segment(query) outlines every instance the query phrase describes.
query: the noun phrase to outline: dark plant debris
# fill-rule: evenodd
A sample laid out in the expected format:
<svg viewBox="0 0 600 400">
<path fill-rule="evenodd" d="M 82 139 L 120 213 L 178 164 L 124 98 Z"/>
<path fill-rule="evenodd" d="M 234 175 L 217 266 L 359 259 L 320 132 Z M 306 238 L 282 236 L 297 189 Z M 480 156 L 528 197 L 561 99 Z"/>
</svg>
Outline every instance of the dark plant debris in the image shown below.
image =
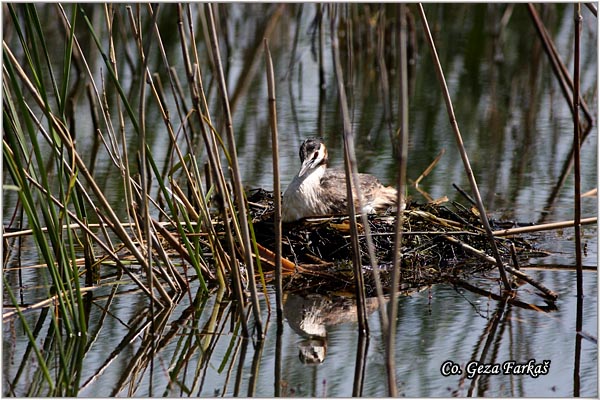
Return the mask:
<svg viewBox="0 0 600 400">
<path fill-rule="evenodd" d="M 414 202 L 408 204 L 404 212 L 400 291 L 443 282 L 453 282 L 456 278 L 467 279 L 476 273 L 493 269 L 495 265 L 474 256 L 444 238 L 450 236 L 487 254 L 491 254 L 491 247 L 481 224 L 477 210 L 453 201 L 440 203 L 421 204 Z M 350 223 L 347 216 L 330 216 L 319 218 L 310 218 L 295 223 L 283 224 L 282 256 L 295 265 L 295 271 L 285 270 L 284 289 L 288 291 L 312 291 L 326 293 L 341 291 L 352 293 L 354 282 L 352 264 Z M 388 291 L 393 260 L 393 248 L 396 214 L 389 212 L 382 215 L 368 215 L 369 223 L 383 287 Z M 268 249 L 274 249 L 273 208 L 272 193 L 258 188 L 248 193 L 250 213 L 258 243 Z M 504 263 L 512 265 L 511 243 L 515 245 L 518 264 L 532 257 L 539 257 L 547 254 L 522 237 L 495 238 Z M 375 295 L 375 285 L 368 255 L 366 239 L 362 233 L 359 240 L 367 295 Z M 514 226 L 514 222 L 490 220 L 493 230 Z M 263 266 L 268 278 L 274 275 Z M 359 233 L 364 231 L 359 223 Z"/>
</svg>

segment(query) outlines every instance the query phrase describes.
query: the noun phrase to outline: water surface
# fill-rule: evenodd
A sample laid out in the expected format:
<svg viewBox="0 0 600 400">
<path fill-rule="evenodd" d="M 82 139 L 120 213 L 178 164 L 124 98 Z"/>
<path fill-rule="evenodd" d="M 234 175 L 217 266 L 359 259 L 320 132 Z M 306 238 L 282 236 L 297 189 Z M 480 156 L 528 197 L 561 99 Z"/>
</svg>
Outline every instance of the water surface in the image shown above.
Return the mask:
<svg viewBox="0 0 600 400">
<path fill-rule="evenodd" d="M 91 302 L 90 325 L 91 339 L 81 365 L 80 396 L 136 395 L 274 396 L 276 384 L 286 396 L 352 396 L 358 343 L 357 324 L 337 309 L 323 326 L 312 320 L 326 337 L 308 339 L 292 327 L 299 315 L 289 314 L 281 338 L 281 381 L 275 381 L 277 335 L 275 317 L 271 315 L 263 347 L 256 350 L 252 343 L 241 343 L 230 320 L 230 303 L 218 304 L 216 293 L 207 298 L 195 298 L 196 287 L 164 315 L 151 316 L 146 298 L 125 282 L 110 302 L 111 287 L 96 291 Z M 573 218 L 573 173 L 552 197 L 572 144 L 572 117 L 524 4 L 424 5 L 431 24 L 464 142 L 487 209 L 493 217 L 525 223 L 569 220 Z M 545 312 L 524 309 L 447 285 L 438 285 L 399 299 L 395 359 L 399 394 L 412 397 L 465 395 L 492 396 L 571 397 L 574 390 L 576 287 L 573 232 L 572 228 L 529 236 L 540 247 L 553 255 L 530 260 L 527 272 L 560 295 L 555 311 Z M 277 79 L 277 98 L 282 188 L 299 169 L 298 146 L 306 136 L 324 136 L 333 166 L 342 164 L 341 118 L 331 60 L 328 20 L 324 24 L 324 88 L 319 87 L 319 64 L 311 50 L 316 5 L 285 5 L 270 39 Z M 261 40 L 255 30 L 278 6 L 262 4 L 221 6 L 231 46 L 227 48 L 228 83 L 233 94 L 244 77 L 249 80 L 232 113 L 245 186 L 273 189 L 264 66 L 259 50 L 256 69 L 250 68 L 252 51 Z M 419 186 L 433 198 L 447 197 L 466 203 L 451 184 L 469 189 L 415 7 L 410 8 L 416 27 L 416 47 L 410 74 L 408 179 L 416 180 L 443 148 L 446 154 Z M 391 92 L 386 100 L 380 83 L 381 69 L 375 58 L 376 29 L 367 27 L 354 31 L 356 43 L 352 75 L 346 70 L 360 171 L 377 175 L 384 183 L 394 183 L 398 167 L 389 144 L 396 118 L 398 81 L 393 52 L 385 53 Z M 497 365 L 512 360 L 521 363 L 551 361 L 547 376 L 507 375 L 482 376 L 471 389 L 473 381 L 460 375 L 442 376 L 440 368 L 448 359 L 463 369 L 469 361 L 478 360 L 488 337 L 486 332 L 497 316 L 498 321 L 484 362 Z M 3 394 L 25 396 L 36 376 L 35 360 L 25 364 L 21 377 L 12 385 L 26 351 L 27 339 L 17 321 L 3 323 Z M 589 11 L 583 8 L 581 93 L 597 118 L 597 26 Z M 383 345 L 377 312 L 372 312 L 362 396 L 387 396 Z M 568 68 L 572 71 L 573 5 L 537 5 Z M 597 344 L 582 340 L 580 395 L 598 397 Z M 582 191 L 597 187 L 598 133 L 595 126 L 582 144 Z M 112 204 L 124 202 L 119 178 L 104 150 L 97 153 L 96 174 Z M 595 270 L 584 273 L 584 331 L 597 338 L 597 274 Z M 168 138 L 158 114 L 147 125 L 156 161 L 166 159 Z M 45 294 L 47 279 L 42 269 L 24 271 L 25 302 Z M 585 248 L 584 266 L 597 268 L 597 230 L 596 225 L 583 227 Z M 79 150 L 92 147 L 93 131 L 82 102 L 78 136 Z M 519 288 L 519 299 L 540 306 L 546 305 L 529 285 Z M 22 264 L 35 264 L 39 254 L 31 240 L 24 242 Z M 13 192 L 4 192 L 3 222 L 8 225 L 16 199 Z M 497 276 L 493 271 L 476 278 L 476 283 L 498 293 Z M 582 217 L 597 216 L 597 197 L 582 198 Z M 152 320 L 159 339 L 152 357 L 147 357 L 148 330 Z M 37 311 L 26 315 L 32 327 L 40 319 L 42 339 L 48 330 L 48 321 Z M 301 349 L 315 350 L 322 362 L 308 364 L 299 357 Z M 348 13 L 377 12 L 379 5 L 349 5 Z M 165 5 L 162 23 L 173 23 L 173 10 Z M 17 273 L 6 271 L 7 282 L 18 285 Z M 417 202 L 426 199 L 411 187 L 408 194 Z M 169 54 L 178 61 L 178 42 L 173 42 Z M 209 101 L 217 107 L 216 89 L 211 85 Z M 187 340 L 199 347 L 185 353 Z M 217 322 L 210 330 L 204 329 L 211 317 Z M 12 257 L 6 267 L 15 267 L 19 261 Z M 160 70 L 160 62 L 152 58 L 151 66 Z M 511 11 L 505 26 L 498 22 Z M 206 81 L 211 83 L 210 69 L 206 66 Z M 42 15 L 50 26 L 52 13 Z M 392 116 L 386 121 L 385 102 Z M 274 304 L 274 296 L 269 288 L 269 301 Z M 298 32 L 296 52 L 291 52 Z M 94 68 L 102 74 L 100 61 Z"/>
</svg>

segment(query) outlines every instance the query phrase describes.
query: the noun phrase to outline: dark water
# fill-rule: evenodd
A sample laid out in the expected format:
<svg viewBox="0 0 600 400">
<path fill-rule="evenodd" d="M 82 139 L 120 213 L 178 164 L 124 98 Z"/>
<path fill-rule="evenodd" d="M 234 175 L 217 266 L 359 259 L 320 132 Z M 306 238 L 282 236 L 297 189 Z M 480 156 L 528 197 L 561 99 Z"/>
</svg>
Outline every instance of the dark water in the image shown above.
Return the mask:
<svg viewBox="0 0 600 400">
<path fill-rule="evenodd" d="M 460 128 L 487 209 L 494 217 L 527 223 L 572 220 L 573 173 L 552 197 L 572 142 L 572 116 L 524 5 L 424 5 L 436 41 Z M 529 311 L 443 284 L 399 299 L 396 339 L 396 374 L 400 395 L 425 397 L 450 395 L 571 397 L 574 389 L 576 285 L 573 230 L 566 229 L 532 236 L 538 247 L 554 252 L 551 256 L 530 260 L 531 265 L 562 268 L 526 271 L 560 295 L 554 312 Z M 245 353 L 226 316 L 216 318 L 221 335 L 202 330 L 216 306 L 216 297 L 195 300 L 194 318 L 182 317 L 191 304 L 187 294 L 170 313 L 163 331 L 164 345 L 153 355 L 153 369 L 135 364 L 146 342 L 142 321 L 149 321 L 145 295 L 127 292 L 127 284 L 118 289 L 124 292 L 108 304 L 109 288 L 95 293 L 90 316 L 90 332 L 99 332 L 83 359 L 80 396 L 145 395 L 272 396 L 275 392 L 276 323 L 273 314 L 261 352 L 249 344 Z M 342 163 L 341 121 L 331 60 L 328 20 L 324 23 L 324 91 L 319 91 L 318 64 L 311 52 L 311 24 L 317 5 L 285 6 L 270 39 L 276 72 L 282 182 L 283 188 L 299 168 L 298 146 L 307 135 L 324 136 L 333 165 Z M 236 39 L 228 54 L 230 92 L 234 92 L 243 77 L 249 81 L 234 108 L 234 124 L 244 181 L 248 187 L 273 188 L 263 53 L 259 50 L 254 74 L 249 66 L 258 28 L 277 6 L 256 4 L 226 6 L 229 39 Z M 319 311 L 310 325 L 327 337 L 309 340 L 298 331 L 298 314 L 290 310 L 281 339 L 281 395 L 351 397 L 357 357 L 357 324 L 328 301 L 332 312 Z M 464 202 L 451 183 L 468 190 L 469 185 L 456 146 L 416 9 L 411 7 L 416 26 L 416 48 L 410 78 L 410 118 L 408 178 L 415 180 L 443 148 L 446 154 L 420 187 L 435 199 L 444 196 Z M 355 51 L 351 89 L 353 123 L 360 171 L 377 175 L 383 182 L 393 183 L 397 169 L 391 150 L 385 104 L 388 100 L 392 126 L 396 126 L 397 78 L 392 55 L 387 55 L 391 93 L 386 101 L 380 83 L 381 71 L 374 56 L 376 30 L 365 29 L 361 36 L 355 32 L 363 52 Z M 469 361 L 478 360 L 488 337 L 487 330 L 497 316 L 498 322 L 485 360 L 487 364 L 519 363 L 551 361 L 547 375 L 482 375 L 475 384 L 461 375 L 443 377 L 439 368 L 449 360 L 464 370 Z M 595 119 L 597 115 L 597 24 L 590 12 L 583 7 L 581 91 Z M 376 311 L 369 318 L 371 334 L 367 349 L 363 396 L 386 396 L 384 349 Z M 547 5 L 542 12 L 558 50 L 571 72 L 573 63 L 573 5 Z M 20 366 L 27 340 L 17 322 L 3 322 L 3 394 Z M 581 352 L 580 395 L 598 397 L 597 345 L 583 339 Z M 597 188 L 598 133 L 595 126 L 582 144 L 582 190 Z M 584 331 L 598 337 L 597 302 L 598 277 L 595 270 L 584 273 Z M 105 182 L 107 196 L 117 205 L 124 197 L 104 152 L 98 152 L 98 179 Z M 584 266 L 597 268 L 597 228 L 593 225 L 583 227 L 585 249 Z M 147 123 L 153 137 L 151 151 L 161 160 L 168 140 L 157 115 L 155 123 Z M 190 352 L 183 370 L 171 375 L 187 336 L 211 346 Z M 45 293 L 43 273 L 37 270 L 24 273 L 27 297 Z M 35 361 L 27 363 L 14 393 L 24 396 L 36 371 Z M 80 149 L 91 146 L 91 128 L 85 117 L 78 121 Z M 598 197 L 582 198 L 582 217 L 597 216 Z M 525 285 L 518 291 L 521 300 L 541 306 L 547 305 Z M 10 218 L 15 196 L 5 192 L 3 217 L 5 224 Z M 33 244 L 26 242 L 24 264 L 36 263 L 37 253 Z M 307 364 L 298 357 L 302 349 L 322 359 L 322 363 Z M 476 282 L 497 292 L 493 271 Z M 296 28 L 299 34 L 293 69 L 289 69 Z M 360 9 L 375 13 L 378 5 L 353 6 L 349 13 Z M 411 187 L 408 194 L 420 202 L 424 198 Z M 16 283 L 16 274 L 5 272 L 8 282 Z M 499 20 L 510 13 L 507 25 L 500 27 Z M 32 326 L 40 314 L 27 314 Z M 139 328 L 139 336 L 126 337 Z M 243 355 L 243 369 L 236 370 Z M 111 314 L 102 313 L 107 304 Z"/>
</svg>

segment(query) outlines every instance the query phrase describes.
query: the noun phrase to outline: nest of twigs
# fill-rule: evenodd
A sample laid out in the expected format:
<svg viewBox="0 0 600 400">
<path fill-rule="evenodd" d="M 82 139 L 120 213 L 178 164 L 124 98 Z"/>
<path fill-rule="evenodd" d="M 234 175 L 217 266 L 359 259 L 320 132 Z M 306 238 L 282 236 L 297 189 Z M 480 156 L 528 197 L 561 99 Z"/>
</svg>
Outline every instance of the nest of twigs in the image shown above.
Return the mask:
<svg viewBox="0 0 600 400">
<path fill-rule="evenodd" d="M 465 250 L 463 244 L 485 254 L 492 255 L 491 246 L 483 228 L 476 208 L 466 207 L 459 203 L 447 201 L 442 203 L 417 204 L 409 202 L 403 215 L 402 255 L 401 264 L 401 289 L 409 289 L 453 280 L 457 277 L 465 279 L 476 273 L 494 268 L 494 264 Z M 320 292 L 343 291 L 353 291 L 355 282 L 352 264 L 352 248 L 350 224 L 347 215 L 334 217 L 312 218 L 297 222 L 283 225 L 282 256 L 290 262 L 285 270 L 284 289 L 293 291 L 309 289 Z M 393 261 L 396 215 L 390 212 L 382 215 L 369 215 L 368 219 L 379 275 L 384 288 L 388 289 Z M 272 193 L 259 189 L 251 192 L 248 198 L 257 241 L 268 250 L 274 249 L 273 210 Z M 512 264 L 515 259 L 522 260 L 547 254 L 535 248 L 533 244 L 522 238 L 495 238 L 503 262 Z M 375 292 L 374 278 L 364 228 L 360 222 L 358 227 L 361 259 L 366 292 L 369 296 Z M 493 229 L 508 229 L 515 223 L 490 220 Z"/>
</svg>

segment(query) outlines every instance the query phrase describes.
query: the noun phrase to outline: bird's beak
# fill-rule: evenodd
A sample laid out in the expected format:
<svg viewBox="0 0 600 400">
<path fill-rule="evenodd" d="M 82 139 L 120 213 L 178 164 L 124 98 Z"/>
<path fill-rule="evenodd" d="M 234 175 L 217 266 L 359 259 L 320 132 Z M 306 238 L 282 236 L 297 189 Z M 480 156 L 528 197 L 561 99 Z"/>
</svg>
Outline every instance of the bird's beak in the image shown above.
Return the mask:
<svg viewBox="0 0 600 400">
<path fill-rule="evenodd" d="M 301 177 L 315 164 L 315 158 L 313 157 L 309 157 L 311 158 L 308 158 L 303 162 L 300 170 L 298 176 Z"/>
</svg>

